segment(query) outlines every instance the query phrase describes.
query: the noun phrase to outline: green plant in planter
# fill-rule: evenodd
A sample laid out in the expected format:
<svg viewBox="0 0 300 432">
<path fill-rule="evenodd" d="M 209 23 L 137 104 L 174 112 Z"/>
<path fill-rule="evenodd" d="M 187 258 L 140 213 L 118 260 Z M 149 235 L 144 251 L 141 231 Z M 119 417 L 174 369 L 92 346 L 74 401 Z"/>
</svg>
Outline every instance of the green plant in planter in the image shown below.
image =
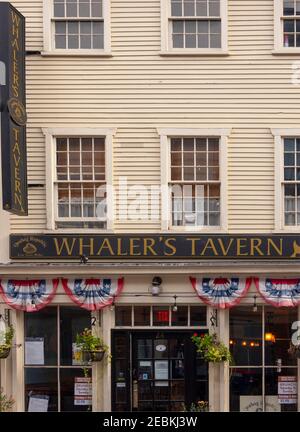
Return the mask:
<svg viewBox="0 0 300 432">
<path fill-rule="evenodd" d="M 206 401 L 200 401 L 200 400 L 195 403 L 192 403 L 190 406 L 184 405 L 184 411 L 187 412 L 208 412 L 209 410 L 209 403 Z"/>
<path fill-rule="evenodd" d="M 211 335 L 209 334 L 199 335 L 198 336 L 196 332 L 191 339 L 195 344 L 197 348 L 197 352 L 201 354 L 204 360 L 210 362 L 215 363 L 224 362 L 228 361 L 228 362 L 232 363 L 232 357 L 230 351 L 226 346 L 226 345 L 219 341 L 217 336 L 215 333 Z"/>
<path fill-rule="evenodd" d="M 4 412 L 10 410 L 13 406 L 15 402 L 13 398 L 10 396 L 11 397 L 7 397 L 7 395 L 5 395 L 2 388 L 0 388 L 0 412 Z"/>
<path fill-rule="evenodd" d="M 105 353 L 110 360 L 111 356 L 108 346 L 104 343 L 103 339 L 93 334 L 91 329 L 85 328 L 82 332 L 76 335 L 76 344 L 79 350 L 81 351 L 83 360 L 85 362 L 101 361 Z"/>
<path fill-rule="evenodd" d="M 14 330 L 12 326 L 8 326 L 8 327 L 5 331 L 0 333 L 0 358 L 6 358 L 9 354 L 10 350 L 12 346 L 12 342 L 14 335 Z M 4 340 L 4 344 L 3 342 Z"/>
</svg>

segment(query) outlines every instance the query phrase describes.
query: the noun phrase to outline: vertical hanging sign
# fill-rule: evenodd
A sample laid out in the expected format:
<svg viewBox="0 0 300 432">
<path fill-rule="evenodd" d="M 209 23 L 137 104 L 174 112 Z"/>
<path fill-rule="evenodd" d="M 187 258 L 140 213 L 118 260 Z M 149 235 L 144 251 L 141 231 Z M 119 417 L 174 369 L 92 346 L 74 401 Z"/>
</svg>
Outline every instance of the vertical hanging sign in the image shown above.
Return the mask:
<svg viewBox="0 0 300 432">
<path fill-rule="evenodd" d="M 4 64 L 5 72 L 5 76 L 4 85 L 0 86 L 1 129 L 2 182 L 3 200 L 3 209 L 15 214 L 24 216 L 28 214 L 27 181 L 26 134 L 26 122 L 27 118 L 25 104 L 25 19 L 9 2 L 0 2 L 0 64 Z"/>
</svg>

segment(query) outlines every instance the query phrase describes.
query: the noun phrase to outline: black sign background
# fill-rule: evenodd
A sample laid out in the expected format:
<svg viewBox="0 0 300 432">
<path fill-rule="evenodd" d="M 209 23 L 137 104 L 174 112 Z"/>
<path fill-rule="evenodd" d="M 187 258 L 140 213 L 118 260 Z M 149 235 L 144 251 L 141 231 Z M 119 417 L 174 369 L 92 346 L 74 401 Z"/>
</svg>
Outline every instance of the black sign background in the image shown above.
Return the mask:
<svg viewBox="0 0 300 432">
<path fill-rule="evenodd" d="M 121 234 L 81 235 L 47 234 L 43 235 L 27 234 L 10 235 L 10 259 L 27 259 L 58 260 L 79 259 L 80 255 L 84 255 L 93 260 L 169 260 L 259 260 L 272 260 L 276 259 L 291 260 L 300 260 L 300 235 L 289 234 L 282 235 L 204 235 L 198 234 L 139 234 L 125 235 Z"/>
<path fill-rule="evenodd" d="M 0 61 L 4 62 L 6 66 L 6 86 L 1 86 L 1 136 L 2 170 L 3 209 L 18 215 L 28 215 L 27 182 L 26 129 L 24 124 L 26 120 L 24 115 L 25 109 L 25 18 L 9 3 L 0 3 Z M 14 100 L 14 110 L 9 113 L 8 106 L 8 101 Z"/>
</svg>

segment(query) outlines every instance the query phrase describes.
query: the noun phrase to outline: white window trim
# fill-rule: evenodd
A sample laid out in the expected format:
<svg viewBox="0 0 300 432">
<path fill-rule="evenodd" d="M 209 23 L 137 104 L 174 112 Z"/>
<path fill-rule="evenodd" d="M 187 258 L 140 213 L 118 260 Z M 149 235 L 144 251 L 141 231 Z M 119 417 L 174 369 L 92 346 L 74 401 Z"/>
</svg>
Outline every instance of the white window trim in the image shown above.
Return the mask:
<svg viewBox="0 0 300 432">
<path fill-rule="evenodd" d="M 172 128 L 161 129 L 157 129 L 160 136 L 161 154 L 161 184 L 162 188 L 161 203 L 161 232 L 197 232 L 218 233 L 227 232 L 228 228 L 227 203 L 227 140 L 231 132 L 231 128 L 225 129 L 210 129 L 204 128 L 190 129 Z M 170 138 L 179 136 L 186 137 L 216 137 L 220 138 L 220 193 L 221 200 L 220 217 L 220 226 L 218 227 L 211 226 L 199 227 L 186 226 L 174 227 L 170 225 L 170 200 L 168 187 L 170 174 Z"/>
<path fill-rule="evenodd" d="M 104 49 L 90 49 L 85 50 L 77 49 L 54 49 L 54 38 L 52 22 L 53 16 L 53 0 L 43 0 L 43 31 L 44 49 L 41 53 L 42 56 L 105 56 L 111 56 L 111 13 L 110 0 L 103 0 L 103 10 L 104 32 Z"/>
<path fill-rule="evenodd" d="M 169 19 L 171 8 L 171 0 L 161 0 L 161 50 L 160 55 L 184 55 L 182 56 L 191 55 L 191 56 L 196 55 L 208 56 L 215 55 L 228 55 L 228 4 L 227 0 L 221 0 L 220 4 L 221 20 L 221 43 L 222 47 L 219 49 L 212 48 L 202 49 L 197 48 L 193 49 L 181 48 L 183 49 L 173 49 L 171 45 L 170 37 L 169 24 Z"/>
<path fill-rule="evenodd" d="M 85 137 L 83 136 L 104 137 L 105 139 L 105 173 L 107 189 L 107 227 L 102 230 L 98 228 L 94 229 L 85 228 L 83 229 L 76 229 L 76 232 L 80 233 L 89 232 L 112 232 L 113 230 L 114 211 L 113 176 L 113 137 L 116 133 L 116 129 L 108 128 L 42 128 L 42 131 L 45 137 L 46 175 L 46 195 L 47 217 L 47 232 L 49 231 L 58 233 L 61 232 L 65 233 L 74 232 L 74 228 L 65 228 L 55 229 L 55 207 L 56 203 L 55 198 L 55 189 L 54 184 L 56 176 L 56 161 L 55 163 L 56 153 L 55 138 L 58 136 L 64 136 L 69 137 L 76 136 Z"/>
<path fill-rule="evenodd" d="M 274 153 L 275 159 L 274 192 L 274 231 L 272 231 L 276 233 L 293 232 L 299 232 L 299 226 L 286 226 L 284 223 L 284 199 L 283 186 L 284 180 L 283 169 L 284 163 L 282 139 L 286 137 L 300 137 L 300 129 L 296 128 L 276 129 L 271 128 L 271 131 L 274 137 Z"/>
<path fill-rule="evenodd" d="M 274 0 L 274 49 L 272 53 L 278 55 L 291 55 L 300 53 L 300 47 L 289 47 L 285 48 L 283 44 L 283 20 L 281 19 L 283 14 L 283 0 Z"/>
</svg>

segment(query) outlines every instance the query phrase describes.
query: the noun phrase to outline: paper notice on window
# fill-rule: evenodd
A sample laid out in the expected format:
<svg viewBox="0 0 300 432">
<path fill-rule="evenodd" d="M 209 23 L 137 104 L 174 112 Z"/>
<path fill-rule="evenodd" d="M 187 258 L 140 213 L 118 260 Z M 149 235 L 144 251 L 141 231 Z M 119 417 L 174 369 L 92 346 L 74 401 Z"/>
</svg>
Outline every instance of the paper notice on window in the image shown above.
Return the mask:
<svg viewBox="0 0 300 432">
<path fill-rule="evenodd" d="M 295 376 L 279 376 L 278 379 L 278 395 L 279 403 L 282 404 L 296 404 L 297 402 L 297 395 L 298 391 L 297 384 L 297 377 Z"/>
<path fill-rule="evenodd" d="M 89 377 L 75 377 L 74 392 L 74 405 L 78 406 L 79 405 L 84 406 L 88 405 L 92 405 L 92 379 Z"/>
<path fill-rule="evenodd" d="M 158 380 L 168 380 L 168 361 L 155 361 L 155 379 Z"/>
<path fill-rule="evenodd" d="M 28 365 L 44 365 L 45 361 L 44 356 L 44 338 L 26 338 L 25 343 L 25 364 Z"/>
<path fill-rule="evenodd" d="M 36 395 L 34 396 L 30 396 L 29 399 L 28 412 L 47 412 L 48 410 L 49 400 L 49 396 L 43 395 Z"/>
</svg>

